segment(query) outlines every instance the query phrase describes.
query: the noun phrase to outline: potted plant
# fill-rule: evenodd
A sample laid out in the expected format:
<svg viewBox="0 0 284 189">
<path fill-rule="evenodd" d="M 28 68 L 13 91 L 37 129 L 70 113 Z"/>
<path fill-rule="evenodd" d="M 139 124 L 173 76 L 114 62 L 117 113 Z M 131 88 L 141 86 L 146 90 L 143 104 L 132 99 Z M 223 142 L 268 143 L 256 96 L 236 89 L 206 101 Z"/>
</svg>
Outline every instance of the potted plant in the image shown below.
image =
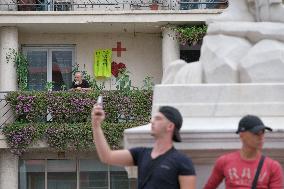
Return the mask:
<svg viewBox="0 0 284 189">
<path fill-rule="evenodd" d="M 171 36 L 177 39 L 181 45 L 194 45 L 201 42 L 203 38 L 206 34 L 207 30 L 207 25 L 203 24 L 204 25 L 188 25 L 176 26 L 168 25 L 163 27 L 165 28 L 169 28 L 174 31 L 175 31 L 176 35 L 177 36 Z"/>
</svg>

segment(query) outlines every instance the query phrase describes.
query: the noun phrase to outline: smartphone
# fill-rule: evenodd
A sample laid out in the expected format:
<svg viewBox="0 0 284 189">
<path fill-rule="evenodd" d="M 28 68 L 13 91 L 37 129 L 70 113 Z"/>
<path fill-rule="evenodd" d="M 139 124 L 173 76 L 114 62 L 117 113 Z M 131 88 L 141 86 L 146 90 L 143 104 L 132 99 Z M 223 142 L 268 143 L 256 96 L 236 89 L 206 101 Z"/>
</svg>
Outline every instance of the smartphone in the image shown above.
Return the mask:
<svg viewBox="0 0 284 189">
<path fill-rule="evenodd" d="M 103 98 L 100 94 L 100 96 L 98 96 L 96 104 L 98 104 L 102 106 L 103 108 Z M 103 115 L 99 112 L 94 115 L 96 115 L 101 116 L 99 115 Z"/>
<path fill-rule="evenodd" d="M 99 105 L 103 106 L 103 96 L 100 95 L 99 97 L 98 95 L 97 104 L 101 104 Z"/>
</svg>

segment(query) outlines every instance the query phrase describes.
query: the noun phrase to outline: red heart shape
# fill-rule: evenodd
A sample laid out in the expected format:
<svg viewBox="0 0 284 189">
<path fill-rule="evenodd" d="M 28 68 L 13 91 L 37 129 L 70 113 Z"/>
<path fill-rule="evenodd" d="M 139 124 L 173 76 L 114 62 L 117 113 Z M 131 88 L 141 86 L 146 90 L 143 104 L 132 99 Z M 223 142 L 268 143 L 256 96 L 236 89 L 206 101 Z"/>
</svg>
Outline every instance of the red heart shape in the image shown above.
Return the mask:
<svg viewBox="0 0 284 189">
<path fill-rule="evenodd" d="M 118 64 L 117 63 L 113 61 L 111 65 L 111 71 L 113 76 L 116 77 L 118 76 L 119 71 Z"/>
<path fill-rule="evenodd" d="M 121 69 L 126 68 L 125 64 L 120 62 L 118 65 L 118 68 Z"/>
</svg>

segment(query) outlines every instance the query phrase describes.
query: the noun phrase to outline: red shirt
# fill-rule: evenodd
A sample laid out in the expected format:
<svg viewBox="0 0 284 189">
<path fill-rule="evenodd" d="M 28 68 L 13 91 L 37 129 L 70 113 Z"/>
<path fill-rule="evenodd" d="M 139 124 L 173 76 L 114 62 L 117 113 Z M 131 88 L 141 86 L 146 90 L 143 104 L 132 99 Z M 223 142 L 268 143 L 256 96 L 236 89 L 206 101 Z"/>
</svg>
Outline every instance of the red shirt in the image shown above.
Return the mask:
<svg viewBox="0 0 284 189">
<path fill-rule="evenodd" d="M 211 175 L 204 188 L 205 189 L 216 189 L 221 182 L 225 178 L 226 189 L 251 189 L 252 184 L 257 167 L 261 156 L 254 160 L 245 160 L 241 158 L 239 151 L 223 155 L 217 159 Z M 283 180 L 283 174 L 281 166 L 278 162 L 268 157 L 266 157 L 263 164 L 258 180 L 257 185 L 257 189 L 284 189 Z"/>
</svg>

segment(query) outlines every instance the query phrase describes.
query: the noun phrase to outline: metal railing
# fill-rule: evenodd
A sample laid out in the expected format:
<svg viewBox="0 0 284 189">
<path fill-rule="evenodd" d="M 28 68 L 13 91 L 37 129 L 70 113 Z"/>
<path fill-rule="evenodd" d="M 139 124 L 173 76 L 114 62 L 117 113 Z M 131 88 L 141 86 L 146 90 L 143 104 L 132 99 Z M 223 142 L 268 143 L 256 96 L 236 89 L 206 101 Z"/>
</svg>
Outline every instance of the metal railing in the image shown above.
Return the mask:
<svg viewBox="0 0 284 189">
<path fill-rule="evenodd" d="M 2 129 L 2 128 L 5 124 L 10 123 L 14 121 L 14 117 L 13 112 L 11 108 L 5 99 L 5 95 L 9 92 L 5 92 L 1 91 L 0 94 L 0 129 Z"/>
<path fill-rule="evenodd" d="M 180 5 L 180 9 L 182 10 L 199 9 L 224 9 L 228 7 L 228 0 L 181 0 Z"/>
<path fill-rule="evenodd" d="M 147 10 L 151 9 L 153 4 L 157 4 L 159 10 L 179 10 L 202 9 L 225 9 L 228 5 L 228 0 L 0 0 L 0 11 L 69 11 L 108 10 L 134 10 L 132 9 L 141 10 Z"/>
</svg>

